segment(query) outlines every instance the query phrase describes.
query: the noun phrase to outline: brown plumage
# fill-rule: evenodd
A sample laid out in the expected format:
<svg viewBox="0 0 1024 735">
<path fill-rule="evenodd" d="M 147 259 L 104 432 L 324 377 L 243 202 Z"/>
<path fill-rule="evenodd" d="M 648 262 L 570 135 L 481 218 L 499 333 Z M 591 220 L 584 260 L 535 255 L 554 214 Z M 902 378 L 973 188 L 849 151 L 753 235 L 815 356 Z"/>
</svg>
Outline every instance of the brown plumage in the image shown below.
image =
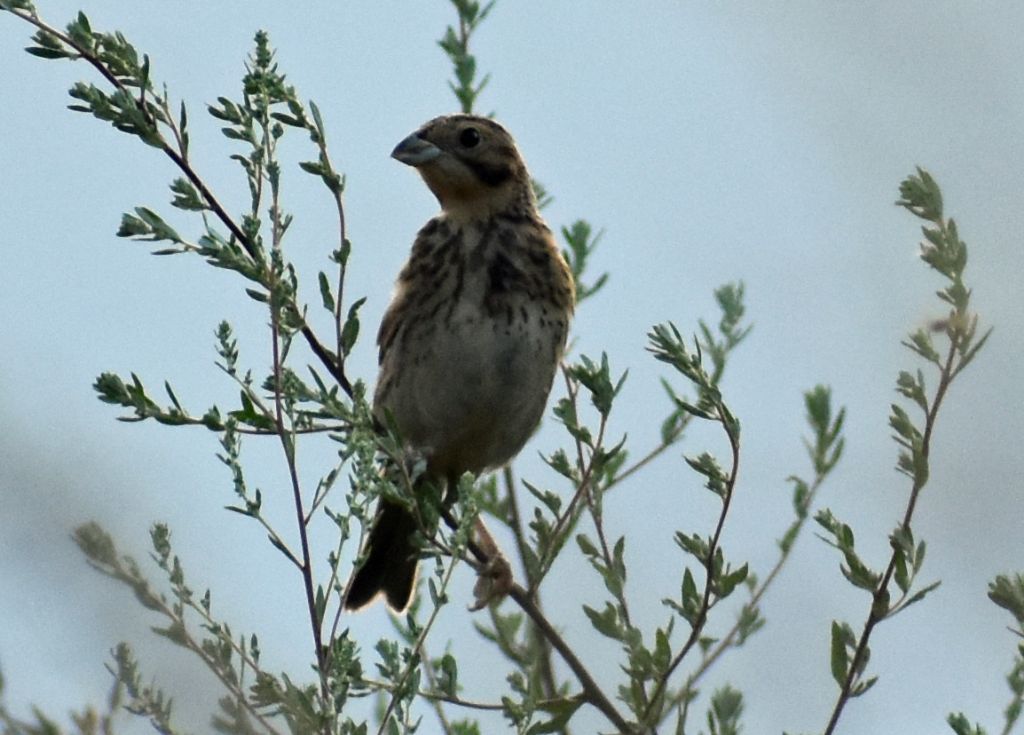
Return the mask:
<svg viewBox="0 0 1024 735">
<path fill-rule="evenodd" d="M 511 135 L 495 121 L 470 115 L 452 115 L 434 119 L 398 144 L 391 156 L 417 169 L 443 209 L 419 231 L 378 333 L 380 371 L 373 406 L 379 420 L 390 414 L 404 442 L 427 458 L 427 474 L 437 482 L 454 482 L 465 472 L 479 473 L 506 464 L 523 446 L 542 416 L 565 343 L 574 303 L 573 277 L 538 211 L 529 175 Z M 360 608 L 383 592 L 391 609 L 401 611 L 408 605 L 415 584 L 418 550 L 414 541 L 417 520 L 403 507 L 383 501 L 369 538 L 367 560 L 350 581 L 345 608 Z"/>
</svg>

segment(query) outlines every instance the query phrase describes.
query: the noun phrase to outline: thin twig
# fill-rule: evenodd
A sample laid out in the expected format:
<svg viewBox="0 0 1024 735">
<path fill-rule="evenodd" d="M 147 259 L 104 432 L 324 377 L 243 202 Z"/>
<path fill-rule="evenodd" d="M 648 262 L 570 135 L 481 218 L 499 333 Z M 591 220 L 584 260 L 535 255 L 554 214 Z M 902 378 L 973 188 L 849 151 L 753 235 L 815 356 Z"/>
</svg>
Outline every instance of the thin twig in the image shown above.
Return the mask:
<svg viewBox="0 0 1024 735">
<path fill-rule="evenodd" d="M 547 619 L 543 612 L 535 603 L 529 591 L 515 582 L 508 595 L 527 615 L 562 658 L 578 680 L 583 690 L 582 697 L 605 715 L 618 729 L 620 733 L 630 733 L 635 731 L 618 711 L 571 648 Z M 468 551 L 481 563 L 486 564 L 489 558 L 471 538 L 467 544 Z M 450 527 L 457 528 L 457 522 L 447 510 L 442 510 L 442 517 Z"/>
<path fill-rule="evenodd" d="M 296 465 L 294 436 L 290 434 L 284 422 L 281 395 L 280 331 L 278 311 L 272 308 L 272 347 L 276 385 L 274 393 L 275 403 L 275 417 L 282 446 L 288 467 L 302 554 L 302 562 L 299 568 L 301 572 L 316 654 L 322 695 L 326 698 L 329 692 L 326 677 L 326 655 L 322 641 L 321 621 L 317 612 L 314 589 L 311 553 L 309 546 L 302 495 Z"/>
<path fill-rule="evenodd" d="M 431 697 L 426 696 L 418 690 L 417 695 L 422 696 L 429 702 L 434 710 L 439 722 L 445 735 L 452 735 L 452 726 L 444 709 L 443 704 L 455 698 L 444 695 Z M 437 691 L 437 676 L 430 658 L 425 649 L 425 641 L 421 648 L 423 654 L 421 658 L 424 672 L 431 691 Z"/>
<path fill-rule="evenodd" d="M 670 677 L 699 639 L 707 618 L 712 602 L 711 598 L 713 589 L 714 563 L 725 521 L 729 511 L 738 475 L 740 453 L 739 438 L 731 423 L 723 418 L 727 413 L 720 401 L 717 406 L 719 418 L 728 437 L 732 456 L 730 473 L 726 483 L 722 506 L 715 529 L 709 544 L 707 557 L 704 562 L 706 576 L 700 610 L 691 628 L 690 636 L 658 680 L 651 694 L 648 705 L 641 720 L 645 722 L 650 719 L 666 687 Z"/>
<path fill-rule="evenodd" d="M 91 558 L 89 564 L 102 573 L 133 588 L 146 605 L 169 619 L 183 646 L 197 655 L 213 673 L 235 700 L 242 703 L 246 711 L 272 735 L 280 735 L 278 731 L 247 697 L 241 685 L 241 679 L 226 674 L 224 663 L 212 657 L 208 648 L 196 640 L 190 632 L 184 613 L 186 607 L 196 612 L 203 620 L 205 629 L 215 635 L 219 641 L 226 641 L 243 665 L 247 665 L 258 674 L 261 670 L 256 661 L 232 637 L 224 635 L 224 626 L 213 618 L 203 606 L 196 603 L 190 594 L 176 594 L 177 604 L 169 606 L 164 595 L 150 592 L 148 584 L 133 561 L 126 567 L 122 562 L 125 557 L 115 556 L 111 561 L 103 563 Z"/>
<path fill-rule="evenodd" d="M 527 563 L 528 547 L 526 533 L 519 507 L 512 465 L 508 464 L 501 470 L 508 500 L 508 522 L 513 534 L 522 567 L 527 578 L 527 589 L 533 590 L 535 604 L 539 609 L 543 609 L 539 590 L 534 584 L 534 572 Z M 552 698 L 557 696 L 558 686 L 555 678 L 550 645 L 547 640 L 532 624 L 529 630 L 530 639 L 540 654 L 536 662 L 539 668 L 546 696 Z"/>
<path fill-rule="evenodd" d="M 551 644 L 558 652 L 580 682 L 585 700 L 603 713 L 621 733 L 629 733 L 635 731 L 617 710 L 583 664 L 576 656 L 572 649 L 550 623 L 542 612 L 535 604 L 526 589 L 515 583 L 508 595 L 530 618 Z"/>
<path fill-rule="evenodd" d="M 1015 694 L 1009 705 L 1004 710 L 1004 714 L 1019 711 L 1024 702 L 1024 694 Z M 1007 718 L 1000 735 L 1010 735 L 1018 719 L 1006 715 Z"/>
<path fill-rule="evenodd" d="M 295 436 L 291 431 L 293 421 L 285 422 L 283 393 L 285 389 L 283 380 L 284 362 L 281 343 L 282 339 L 280 317 L 282 307 L 276 300 L 277 289 L 275 281 L 276 265 L 270 268 L 270 307 L 272 338 L 274 421 L 288 468 L 303 562 L 299 567 L 301 573 L 317 663 L 321 695 L 326 702 L 331 691 L 327 680 L 326 651 L 323 644 L 321 615 L 318 611 L 314 589 L 314 577 L 303 498 L 297 470 Z M 271 186 L 272 251 L 276 258 L 279 253 L 283 232 L 280 217 L 279 187 Z M 266 162 L 274 159 L 274 144 L 264 106 L 263 135 Z M 262 171 L 257 171 L 257 177 L 260 183 L 254 201 L 254 210 L 258 207 L 262 189 Z"/>
<path fill-rule="evenodd" d="M 528 546 L 525 529 L 519 507 L 518 498 L 515 486 L 515 478 L 511 463 L 502 468 L 502 477 L 508 502 L 508 517 L 503 519 L 512 531 L 520 560 L 529 580 L 531 573 L 526 564 Z"/>
<path fill-rule="evenodd" d="M 347 257 L 339 265 L 337 292 L 334 315 L 335 327 L 336 349 L 339 360 L 343 353 L 343 344 L 342 333 L 343 329 L 342 316 L 345 284 L 347 272 Z M 339 253 L 344 251 L 347 238 L 346 229 L 346 216 L 341 191 L 334 191 L 334 197 L 338 220 Z M 325 143 L 321 141 L 320 146 L 321 154 L 330 166 Z"/>
<path fill-rule="evenodd" d="M 405 686 L 413 672 L 417 658 L 423 659 L 422 648 L 427 635 L 432 628 L 443 605 L 444 604 L 435 604 L 426 622 L 421 630 L 413 647 L 413 654 L 395 686 L 387 706 L 381 718 L 381 723 L 376 735 L 382 735 L 386 730 L 388 721 Z M 442 593 L 447 587 L 459 560 L 458 555 L 453 555 L 449 566 L 442 581 L 441 588 Z"/>
<path fill-rule="evenodd" d="M 532 581 L 529 589 L 532 593 L 538 588 L 553 564 L 557 553 L 564 543 L 566 537 L 577 522 L 580 512 L 578 508 L 580 501 L 588 497 L 593 475 L 593 455 L 590 462 L 580 467 L 580 479 L 577 488 L 562 514 L 558 516 L 550 533 L 550 542 L 539 560 L 537 577 Z M 562 364 L 561 368 L 570 400 L 576 405 L 576 391 L 566 366 Z M 576 438 L 577 453 L 581 458 L 583 453 L 581 440 Z"/>
<path fill-rule="evenodd" d="M 485 702 L 475 701 L 433 690 L 421 690 L 417 692 L 417 696 L 431 700 L 435 700 L 463 708 L 484 711 L 501 711 L 505 710 L 505 705 L 499 702 Z M 395 684 L 380 679 L 362 678 L 362 682 L 374 688 L 385 691 L 393 691 Z M 563 699 L 539 702 L 538 706 L 564 701 Z"/>
<path fill-rule="evenodd" d="M 603 523 L 603 513 L 599 507 L 599 500 L 594 497 L 593 482 L 581 482 L 581 489 L 585 488 L 583 495 L 593 521 L 603 560 L 608 570 L 613 570 L 615 566 L 614 560 L 606 538 Z M 592 473 L 593 459 L 601 450 L 607 425 L 607 417 L 603 414 L 600 419 L 597 435 L 589 464 L 584 456 L 583 445 L 580 439 L 576 438 L 577 464 L 581 471 L 581 476 L 588 479 Z M 623 622 L 632 629 L 632 622 L 625 594 L 619 592 L 618 601 L 621 606 Z M 565 378 L 571 401 L 576 405 L 578 392 L 566 372 Z M 646 707 L 646 689 L 641 687 L 641 695 L 643 703 Z"/>
<path fill-rule="evenodd" d="M 642 457 L 610 480 L 604 489 L 605 493 L 656 459 L 668 449 L 675 445 L 679 440 L 692 419 L 691 415 L 685 415 L 680 419 L 680 424 L 667 439 L 655 447 Z"/>
<path fill-rule="evenodd" d="M 744 613 L 757 609 L 758 604 L 781 571 L 790 557 L 800 530 L 810 516 L 806 515 L 801 521 L 793 537 L 793 541 L 785 552 L 781 554 L 768 574 L 753 591 L 734 624 L 701 661 L 698 667 L 689 675 L 685 684 L 668 702 L 668 706 L 675 706 L 688 702 L 694 686 L 729 648 L 733 646 L 742 626 Z M 805 505 L 808 509 L 813 505 L 813 501 L 825 478 L 826 474 L 817 474 L 809 489 Z"/>
<path fill-rule="evenodd" d="M 608 482 L 604 489 L 605 493 L 656 459 L 668 449 L 677 443 L 693 419 L 692 414 L 685 414 L 679 417 L 679 422 L 675 429 L 658 445 L 630 466 L 623 470 Z M 727 355 L 739 344 L 749 331 L 749 326 L 738 338 L 727 335 L 721 361 L 716 363 L 715 367 L 710 377 L 712 384 L 719 385 L 724 375 Z"/>
<path fill-rule="evenodd" d="M 894 548 L 885 572 L 872 596 L 872 604 L 842 686 L 824 734 L 829 735 L 833 733 L 844 708 L 850 698 L 852 689 L 860 673 L 871 635 L 876 625 L 887 617 L 892 611 L 888 603 L 888 588 L 897 566 L 897 552 Z M 922 435 L 921 454 L 927 466 L 930 455 L 930 445 L 937 414 L 952 380 L 954 363 L 960 341 L 959 332 L 951 329 L 949 349 L 941 370 L 935 396 L 926 415 L 924 431 Z M 926 474 L 916 473 L 901 525 L 902 529 L 909 530 L 919 495 L 928 479 Z"/>
</svg>

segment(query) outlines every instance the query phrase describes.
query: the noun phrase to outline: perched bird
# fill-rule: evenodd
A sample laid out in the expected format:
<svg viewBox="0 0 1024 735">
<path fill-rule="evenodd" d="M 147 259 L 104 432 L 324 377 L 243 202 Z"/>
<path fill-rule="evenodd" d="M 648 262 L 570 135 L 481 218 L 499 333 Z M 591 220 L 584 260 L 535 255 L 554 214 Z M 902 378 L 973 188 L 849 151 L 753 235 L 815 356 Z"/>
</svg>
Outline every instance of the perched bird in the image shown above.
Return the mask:
<svg viewBox="0 0 1024 735">
<path fill-rule="evenodd" d="M 572 275 L 538 209 L 528 172 L 511 135 L 499 124 L 487 118 L 458 114 L 433 119 L 398 144 L 391 157 L 417 169 L 442 208 L 418 233 L 378 332 L 379 374 L 373 409 L 379 421 L 392 420 L 403 442 L 426 459 L 426 475 L 436 482 L 452 485 L 464 472 L 478 473 L 504 465 L 520 450 L 541 419 L 564 348 L 575 299 Z M 418 521 L 404 506 L 382 500 L 364 552 L 367 558 L 350 581 L 344 607 L 357 610 L 383 593 L 390 608 L 401 612 L 409 604 L 415 583 L 419 551 L 414 539 Z"/>
</svg>

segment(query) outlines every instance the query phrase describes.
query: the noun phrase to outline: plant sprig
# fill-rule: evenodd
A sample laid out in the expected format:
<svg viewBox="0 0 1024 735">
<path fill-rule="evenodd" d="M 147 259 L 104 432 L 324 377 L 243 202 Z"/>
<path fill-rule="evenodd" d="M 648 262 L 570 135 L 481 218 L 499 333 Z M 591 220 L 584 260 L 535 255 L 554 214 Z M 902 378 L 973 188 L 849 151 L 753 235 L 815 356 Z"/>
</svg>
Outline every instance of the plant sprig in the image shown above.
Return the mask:
<svg viewBox="0 0 1024 735">
<path fill-rule="evenodd" d="M 901 183 L 899 205 L 924 221 L 920 258 L 947 282 L 937 294 L 949 311 L 926 329 L 915 330 L 903 344 L 937 371 L 935 390 L 928 392 L 923 371 L 900 371 L 895 389 L 921 413 L 923 423 L 917 423 L 900 404 L 892 404 L 889 422 L 898 448 L 897 469 L 912 481 L 903 519 L 890 536 L 891 555 L 883 572 L 874 571 L 856 554 L 852 530 L 824 509 L 815 518 L 829 536 L 826 540 L 844 555 L 843 575 L 854 585 L 871 593 L 870 610 L 858 636 L 847 623 L 832 621 L 831 669 L 840 690 L 824 734 L 832 734 L 849 699 L 865 693 L 878 679 L 863 677 L 870 657 L 870 638 L 876 626 L 916 603 L 937 586 L 937 582 L 919 588 L 913 584 L 923 564 L 926 546 L 924 540 L 915 540 L 911 525 L 920 495 L 929 480 L 932 440 L 940 409 L 953 382 L 984 345 L 992 330 L 978 336 L 978 318 L 970 311 L 970 291 L 962 281 L 967 262 L 967 245 L 960 239 L 954 219 L 944 217 L 941 191 L 932 176 L 921 168 Z M 934 335 L 939 335 L 947 342 L 943 352 L 934 346 Z M 895 582 L 899 594 L 894 601 L 891 583 Z"/>
<path fill-rule="evenodd" d="M 691 349 L 673 323 L 655 325 L 649 334 L 649 350 L 657 360 L 667 363 L 692 384 L 698 393 L 694 402 L 675 398 L 678 409 L 695 418 L 719 424 L 728 441 L 730 455 L 727 468 L 723 468 L 715 457 L 708 452 L 685 458 L 688 466 L 704 479 L 705 486 L 721 503 L 712 534 L 706 536 L 676 532 L 675 542 L 686 554 L 694 557 L 703 569 L 703 588 L 699 589 L 688 567 L 684 571 L 679 601 L 667 599 L 663 602 L 687 623 L 691 630 L 684 643 L 674 652 L 668 650 L 660 657 L 665 663 L 654 672 L 650 693 L 636 699 L 632 704 L 643 730 L 654 726 L 666 716 L 665 697 L 671 676 L 700 641 L 712 607 L 726 598 L 747 579 L 749 568 L 745 563 L 736 567 L 726 561 L 721 545 L 721 538 L 733 499 L 740 465 L 740 422 L 725 402 L 717 378 L 724 366 L 719 360 L 724 353 L 710 352 L 712 367 L 705 366 L 702 344 L 696 338 Z M 705 327 L 705 339 L 710 341 L 710 331 Z M 666 650 L 669 626 L 664 636 Z"/>
<path fill-rule="evenodd" d="M 5 0 L 0 7 L 38 28 L 28 52 L 46 59 L 82 60 L 94 67 L 113 90 L 108 92 L 93 84 L 76 83 L 69 92 L 77 102 L 69 107 L 94 116 L 156 148 L 172 160 L 185 176 L 171 183 L 172 205 L 185 211 L 210 212 L 228 232 L 227 238 L 206 222 L 204 234 L 196 244 L 189 243 L 152 210 L 138 207 L 133 215 L 125 215 L 119 235 L 150 241 L 168 241 L 173 246 L 158 253 L 197 252 L 216 266 L 232 269 L 262 287 L 262 291 L 249 291 L 251 297 L 264 301 L 270 285 L 270 266 L 259 235 L 259 219 L 251 214 L 237 222 L 220 202 L 189 160 L 188 113 L 183 103 L 175 111 L 166 88 L 158 92 L 152 78 L 149 57 L 140 53 L 120 32 L 105 33 L 94 30 L 86 15 L 80 12 L 63 33 L 42 20 L 29 0 Z M 351 397 L 353 389 L 344 369 L 343 355 L 326 349 L 305 320 L 304 310 L 288 290 L 279 293 L 292 327 L 302 334 L 310 349 Z M 249 80 L 260 93 L 249 99 L 268 98 L 300 107 L 293 88 L 283 85 L 283 76 L 276 79 L 265 34 L 257 34 L 257 50 L 253 56 L 254 71 Z M 343 181 L 330 165 L 323 148 L 323 136 L 320 130 L 317 143 L 322 155 L 314 174 L 320 176 L 339 202 Z M 237 126 L 225 128 L 226 136 L 260 146 L 241 111 L 245 106 L 234 105 L 226 114 L 238 114 Z M 312 135 L 317 129 L 318 113 L 302 120 Z M 261 172 L 271 181 L 280 174 L 272 167 Z M 284 234 L 289 220 L 281 218 L 276 237 Z M 259 83 L 279 84 L 278 89 L 259 88 Z M 261 186 L 262 177 L 250 177 L 250 184 Z M 289 283 L 276 278 L 275 287 L 280 289 Z M 345 250 L 344 225 L 340 250 Z M 263 69 L 256 69 L 263 60 L 269 65 Z"/>
</svg>

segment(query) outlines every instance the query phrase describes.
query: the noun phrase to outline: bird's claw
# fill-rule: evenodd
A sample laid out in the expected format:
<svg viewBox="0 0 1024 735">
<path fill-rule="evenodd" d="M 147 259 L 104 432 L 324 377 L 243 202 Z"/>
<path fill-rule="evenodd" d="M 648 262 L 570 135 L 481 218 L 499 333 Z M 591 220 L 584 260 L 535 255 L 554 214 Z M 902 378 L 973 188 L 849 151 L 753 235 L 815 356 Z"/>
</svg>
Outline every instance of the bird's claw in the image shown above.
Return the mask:
<svg viewBox="0 0 1024 735">
<path fill-rule="evenodd" d="M 478 577 L 473 589 L 475 601 L 468 609 L 472 612 L 479 611 L 491 604 L 499 602 L 507 596 L 514 583 L 511 566 L 507 559 L 499 551 L 478 569 Z"/>
</svg>

